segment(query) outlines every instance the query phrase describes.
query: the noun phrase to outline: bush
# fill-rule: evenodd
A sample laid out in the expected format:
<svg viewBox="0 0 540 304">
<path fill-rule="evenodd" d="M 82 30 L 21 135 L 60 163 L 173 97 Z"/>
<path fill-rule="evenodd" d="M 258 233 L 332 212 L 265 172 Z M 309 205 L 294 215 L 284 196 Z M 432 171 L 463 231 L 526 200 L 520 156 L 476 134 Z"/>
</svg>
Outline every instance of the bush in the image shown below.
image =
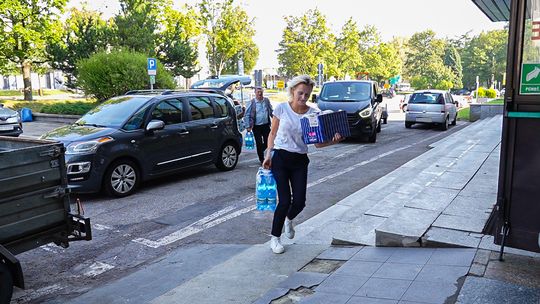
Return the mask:
<svg viewBox="0 0 540 304">
<path fill-rule="evenodd" d="M 482 97 L 486 97 L 486 89 L 483 87 L 479 87 L 478 90 L 478 97 L 480 98 Z"/>
<path fill-rule="evenodd" d="M 491 88 L 487 90 L 486 91 L 486 97 L 491 98 L 495 98 L 497 97 L 497 93 L 496 93 L 495 89 Z"/>
<path fill-rule="evenodd" d="M 41 108 L 41 113 L 60 114 L 79 115 L 83 115 L 96 106 L 96 103 L 82 102 L 67 102 L 65 103 L 57 103 L 45 105 Z"/>
<path fill-rule="evenodd" d="M 97 53 L 86 59 L 81 60 L 77 63 L 78 75 L 78 84 L 87 94 L 95 96 L 100 101 L 116 96 L 125 94 L 128 90 L 145 89 L 150 89 L 149 77 L 147 71 L 147 56 L 143 54 L 121 50 L 109 53 L 103 52 Z M 169 72 L 164 69 L 162 65 L 158 62 L 157 69 L 156 82 L 153 88 L 175 88 L 173 78 Z"/>
</svg>

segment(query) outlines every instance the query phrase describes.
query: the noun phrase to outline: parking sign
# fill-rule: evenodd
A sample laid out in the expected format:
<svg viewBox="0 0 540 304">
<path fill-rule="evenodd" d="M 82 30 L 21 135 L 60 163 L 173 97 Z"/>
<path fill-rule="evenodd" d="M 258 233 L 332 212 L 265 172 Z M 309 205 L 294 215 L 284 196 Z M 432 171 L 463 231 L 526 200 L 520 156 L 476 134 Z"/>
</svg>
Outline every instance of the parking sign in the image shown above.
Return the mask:
<svg viewBox="0 0 540 304">
<path fill-rule="evenodd" d="M 147 65 L 148 75 L 156 75 L 157 69 L 157 62 L 155 58 L 147 58 Z"/>
</svg>

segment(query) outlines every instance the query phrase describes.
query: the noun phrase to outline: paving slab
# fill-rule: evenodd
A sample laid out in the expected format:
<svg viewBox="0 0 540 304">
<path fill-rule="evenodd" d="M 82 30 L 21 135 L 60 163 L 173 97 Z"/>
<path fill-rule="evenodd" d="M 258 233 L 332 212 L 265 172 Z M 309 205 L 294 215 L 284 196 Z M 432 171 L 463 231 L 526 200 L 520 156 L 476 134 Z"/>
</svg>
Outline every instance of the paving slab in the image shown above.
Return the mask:
<svg viewBox="0 0 540 304">
<path fill-rule="evenodd" d="M 425 265 L 415 279 L 417 281 L 435 282 L 439 282 L 456 283 L 458 279 L 468 274 L 470 267 L 466 266 L 458 266 L 436 265 Z"/>
<path fill-rule="evenodd" d="M 369 278 L 369 277 L 350 276 L 337 274 L 333 274 L 324 280 L 325 281 L 314 290 L 317 292 L 322 292 L 336 294 L 346 295 L 351 296 L 355 294 Z"/>
<path fill-rule="evenodd" d="M 382 225 L 375 229 L 376 239 L 377 246 L 420 246 L 419 240 L 435 220 L 439 213 L 435 211 L 403 207 L 392 216 L 385 221 Z"/>
<path fill-rule="evenodd" d="M 354 294 L 357 296 L 385 299 L 396 300 L 400 300 L 410 286 L 413 281 L 407 280 L 386 279 L 380 278 L 371 278 Z"/>
<path fill-rule="evenodd" d="M 350 297 L 351 296 L 342 295 L 338 295 L 330 293 L 317 292 L 317 293 L 305 298 L 298 302 L 298 303 L 305 304 L 346 304 Z"/>
<path fill-rule="evenodd" d="M 332 246 L 326 250 L 318 256 L 316 257 L 319 259 L 344 260 L 348 260 L 350 259 L 360 251 L 363 247 L 361 246 Z"/>
<path fill-rule="evenodd" d="M 260 245 L 255 245 L 177 287 L 170 290 L 159 297 L 154 298 L 151 303 L 159 304 L 184 302 L 189 303 L 252 303 L 306 264 L 328 247 L 319 245 L 287 245 L 285 254 L 277 255 L 272 253 L 267 243 Z"/>
<path fill-rule="evenodd" d="M 486 212 L 490 213 L 494 206 L 496 202 L 496 196 L 488 195 L 484 195 L 477 197 L 463 196 L 461 192 L 450 204 L 443 212 L 443 214 L 453 215 L 458 216 L 468 216 L 477 217 L 481 216 Z"/>
<path fill-rule="evenodd" d="M 319 285 L 329 276 L 328 274 L 308 272 L 297 272 L 292 274 L 285 280 L 279 283 L 277 287 L 279 288 L 292 289 L 297 289 L 301 287 L 311 288 L 315 286 Z"/>
<path fill-rule="evenodd" d="M 446 303 L 447 299 L 453 296 L 458 292 L 456 284 L 447 282 L 436 282 L 414 281 L 403 296 L 402 299 L 406 301 L 414 301 L 422 303 L 426 303 L 441 304 Z"/>
<path fill-rule="evenodd" d="M 435 221 L 432 226 L 435 227 L 451 229 L 464 231 L 468 232 L 472 232 L 481 233 L 490 214 L 483 212 L 485 213 L 475 214 L 476 216 L 472 217 L 468 216 L 459 216 L 443 214 L 439 215 Z"/>
<path fill-rule="evenodd" d="M 437 247 L 441 246 L 454 247 L 458 246 L 465 247 L 470 247 L 474 248 L 478 247 L 481 241 L 481 237 L 473 236 L 469 232 L 461 231 L 450 229 L 431 227 L 425 234 L 422 238 L 422 242 L 423 246 L 430 247 Z"/>
<path fill-rule="evenodd" d="M 410 201 L 406 203 L 406 207 L 422 209 L 435 211 L 442 212 L 452 201 L 458 194 L 459 190 L 444 188 L 438 188 L 429 186 L 424 188 L 421 192 Z"/>
</svg>

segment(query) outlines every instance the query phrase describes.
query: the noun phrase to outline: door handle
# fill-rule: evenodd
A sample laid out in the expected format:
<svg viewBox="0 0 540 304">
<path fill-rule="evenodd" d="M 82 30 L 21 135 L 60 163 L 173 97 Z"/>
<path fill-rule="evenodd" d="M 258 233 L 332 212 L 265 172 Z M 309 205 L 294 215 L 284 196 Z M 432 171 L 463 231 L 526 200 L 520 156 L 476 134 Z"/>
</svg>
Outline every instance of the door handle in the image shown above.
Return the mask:
<svg viewBox="0 0 540 304">
<path fill-rule="evenodd" d="M 189 131 L 185 130 L 181 130 L 181 131 L 177 133 L 180 135 L 186 135 L 190 133 Z"/>
<path fill-rule="evenodd" d="M 209 127 L 212 129 L 217 129 L 218 127 L 218 125 L 217 124 L 213 124 Z"/>
</svg>

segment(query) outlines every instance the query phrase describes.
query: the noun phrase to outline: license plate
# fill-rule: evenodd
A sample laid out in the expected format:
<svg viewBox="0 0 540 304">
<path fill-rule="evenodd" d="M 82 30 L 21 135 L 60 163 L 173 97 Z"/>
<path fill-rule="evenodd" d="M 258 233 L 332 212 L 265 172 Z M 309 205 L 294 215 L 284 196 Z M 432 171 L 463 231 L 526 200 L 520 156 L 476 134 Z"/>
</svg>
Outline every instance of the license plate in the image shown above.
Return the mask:
<svg viewBox="0 0 540 304">
<path fill-rule="evenodd" d="M 432 120 L 431 118 L 416 118 L 416 121 L 419 122 L 429 123 L 433 121 Z"/>
<path fill-rule="evenodd" d="M 9 125 L 0 125 L 0 131 L 4 131 L 13 130 L 13 126 Z"/>
</svg>

